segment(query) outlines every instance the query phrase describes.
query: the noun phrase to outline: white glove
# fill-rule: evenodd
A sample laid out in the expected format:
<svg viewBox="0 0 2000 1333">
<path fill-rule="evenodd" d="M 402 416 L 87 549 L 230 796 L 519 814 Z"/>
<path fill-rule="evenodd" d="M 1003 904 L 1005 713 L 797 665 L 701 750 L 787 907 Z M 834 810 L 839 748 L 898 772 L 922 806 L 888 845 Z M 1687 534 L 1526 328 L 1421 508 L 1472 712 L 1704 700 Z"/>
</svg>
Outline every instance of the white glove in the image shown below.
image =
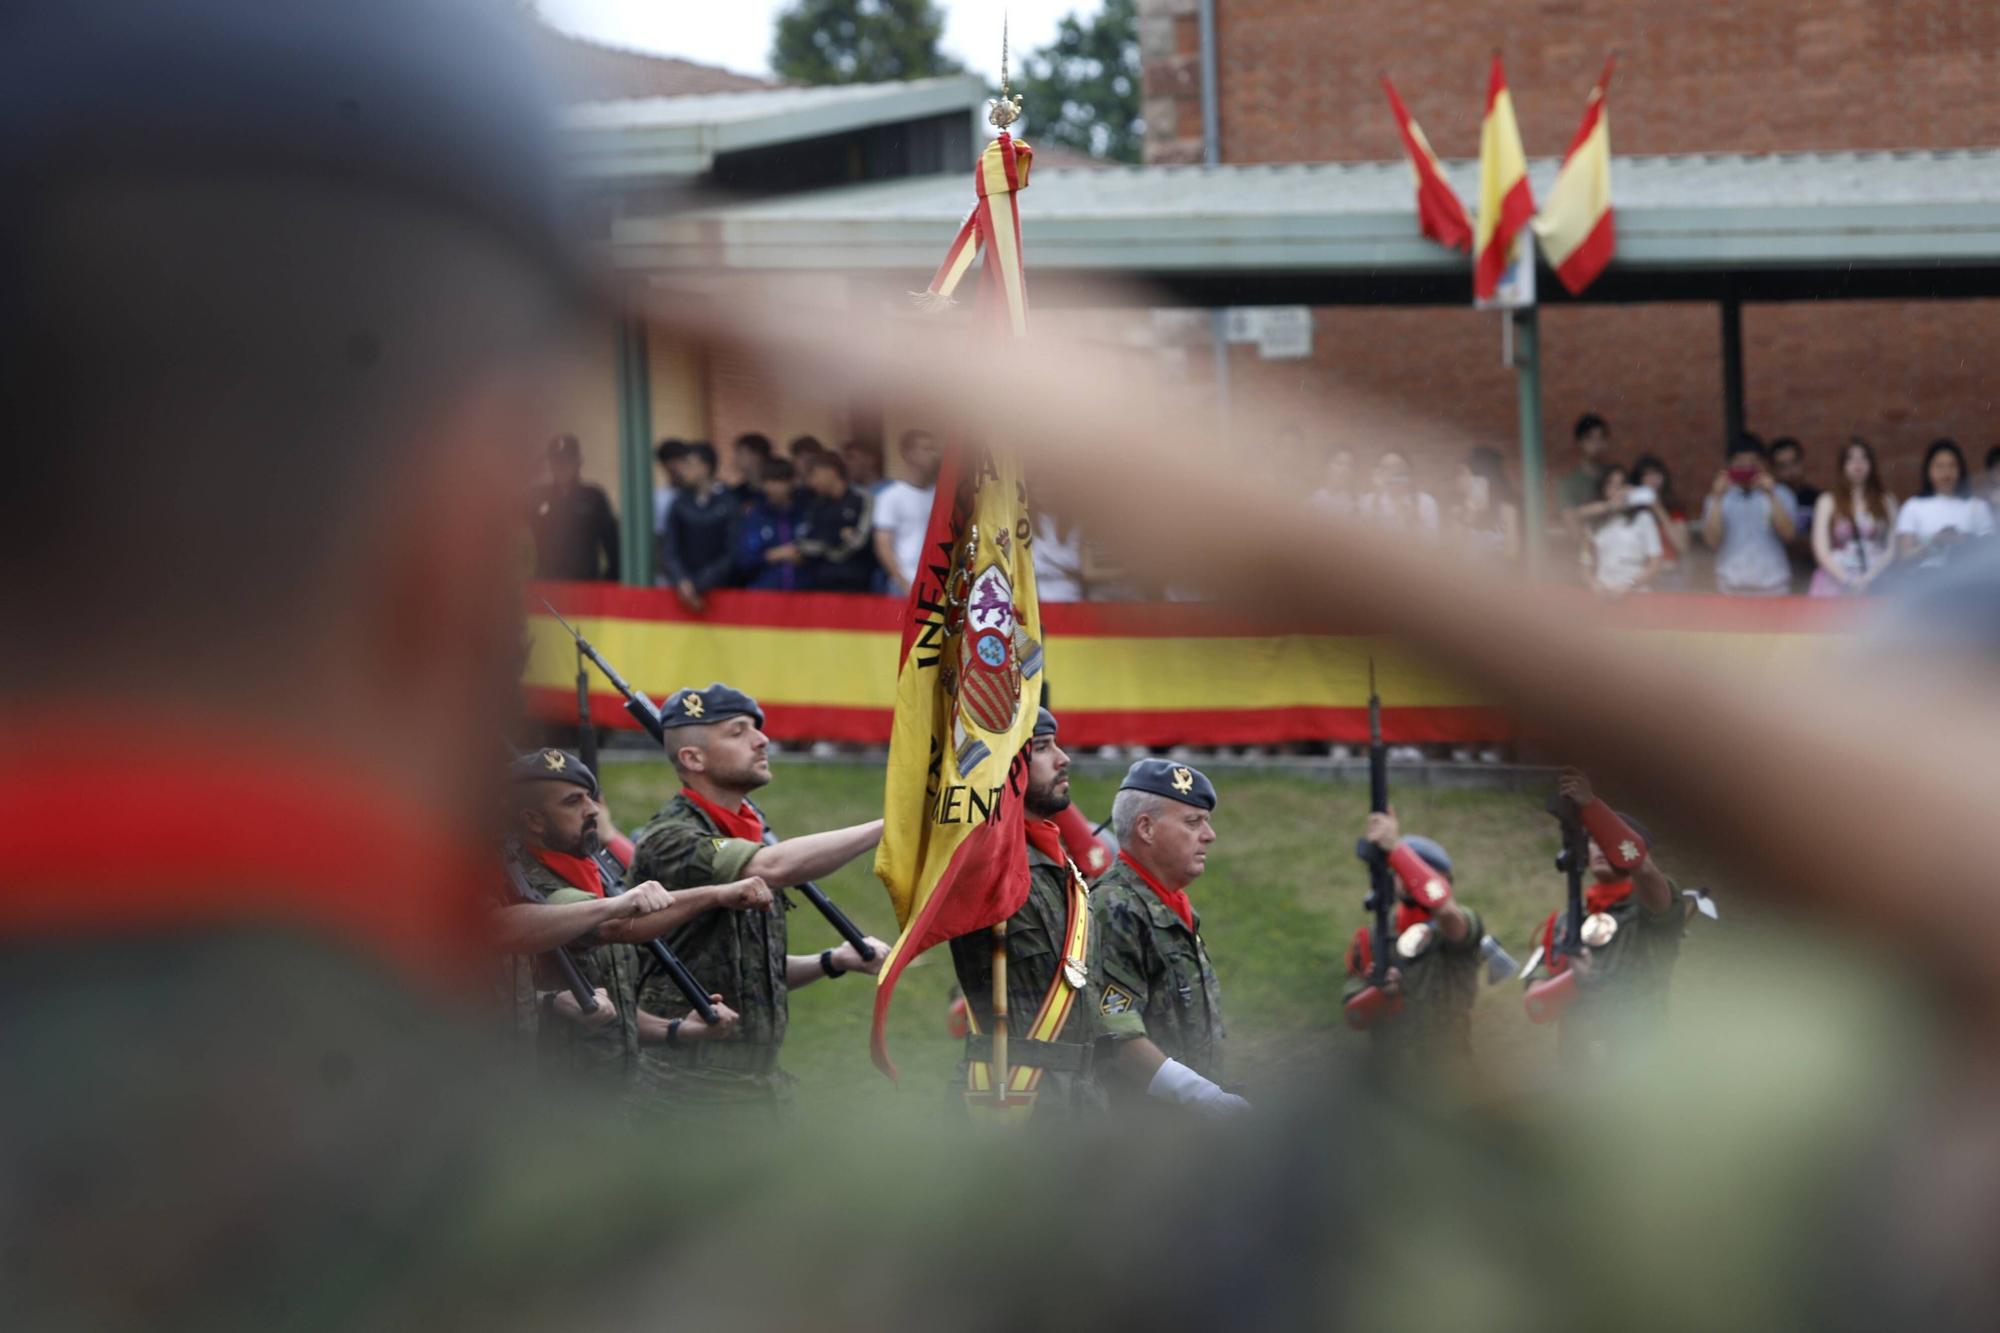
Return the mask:
<svg viewBox="0 0 2000 1333">
<path fill-rule="evenodd" d="M 1211 1119 L 1223 1119 L 1248 1111 L 1251 1105 L 1243 1098 L 1225 1091 L 1213 1082 L 1173 1059 L 1165 1059 L 1153 1077 L 1148 1088 L 1148 1096 L 1179 1106 L 1188 1108 Z"/>
</svg>

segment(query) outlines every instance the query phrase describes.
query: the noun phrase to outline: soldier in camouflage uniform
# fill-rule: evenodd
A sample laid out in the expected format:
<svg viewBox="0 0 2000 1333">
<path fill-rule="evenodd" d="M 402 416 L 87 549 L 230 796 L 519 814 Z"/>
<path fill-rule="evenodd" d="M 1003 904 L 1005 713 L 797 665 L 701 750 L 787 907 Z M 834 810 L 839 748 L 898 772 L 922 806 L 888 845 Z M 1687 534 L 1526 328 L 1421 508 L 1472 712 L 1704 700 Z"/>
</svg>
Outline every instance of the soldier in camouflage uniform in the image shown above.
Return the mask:
<svg viewBox="0 0 2000 1333">
<path fill-rule="evenodd" d="M 544 748 L 519 757 L 510 768 L 516 835 L 507 851 L 530 900 L 513 912 L 557 915 L 569 908 L 567 924 L 554 926 L 552 948 L 565 948 L 601 1006 L 597 1014 L 584 1015 L 547 952 L 536 958 L 534 982 L 542 1015 L 568 1021 L 541 1023 L 538 1048 L 542 1066 L 568 1081 L 591 1082 L 622 1091 L 632 1086 L 641 1046 L 669 1040 L 690 1042 L 728 1035 L 738 1022 L 735 1012 L 718 1004 L 718 1025 L 711 1030 L 694 1014 L 680 1024 L 643 1011 L 639 1000 L 640 942 L 660 936 L 695 913 L 715 890 L 694 890 L 675 896 L 656 883 L 643 883 L 621 894 L 607 895 L 595 852 L 602 810 L 595 775 L 572 753 Z"/>
<path fill-rule="evenodd" d="M 1585 773 L 1571 768 L 1558 780 L 1558 793 L 1573 802 L 1590 837 L 1581 952 L 1566 951 L 1566 911 L 1553 911 L 1540 932 L 1524 978 L 1529 987 L 1527 1010 L 1532 1021 L 1558 1023 L 1558 1053 L 1563 1064 L 1600 1063 L 1629 1039 L 1656 1031 L 1665 1017 L 1669 984 L 1689 913 L 1675 885 L 1654 862 L 1646 829 L 1597 798 Z"/>
<path fill-rule="evenodd" d="M 1471 1009 L 1477 994 L 1484 929 L 1479 915 L 1455 897 L 1453 860 L 1441 845 L 1421 835 L 1402 835 L 1394 813 L 1368 814 L 1364 841 L 1385 853 L 1397 884 L 1395 958 L 1379 991 L 1370 981 L 1374 966 L 1372 930 L 1357 928 L 1347 955 L 1347 978 L 1343 996 L 1350 1025 L 1369 1032 L 1376 1058 L 1396 1068 L 1435 1070 L 1441 1063 L 1470 1058 Z"/>
<path fill-rule="evenodd" d="M 769 840 L 761 813 L 747 797 L 771 781 L 763 713 L 751 697 L 720 682 L 703 689 L 681 689 L 664 702 L 667 753 L 684 787 L 636 837 L 631 877 L 656 880 L 671 890 L 750 875 L 779 890 L 777 905 L 731 907 L 703 912 L 667 936 L 668 942 L 694 975 L 743 1016 L 735 1040 L 687 1046 L 672 1042 L 640 1053 L 640 1078 L 657 1105 L 703 1112 L 717 1106 L 789 1106 L 792 1079 L 778 1066 L 791 989 L 852 971 L 877 972 L 888 947 L 870 938 L 873 957 L 865 961 L 847 942 L 816 955 L 789 955 L 786 915 L 793 905 L 782 889 L 827 875 L 880 841 L 881 820 L 781 841 Z M 658 968 L 646 968 L 640 980 L 640 1007 L 661 1014 L 684 1014 L 687 1002 Z"/>
<path fill-rule="evenodd" d="M 1098 933 L 1105 980 L 1103 1004 L 1107 1012 L 1137 1012 L 1149 1038 L 1166 1055 L 1214 1082 L 1223 1079 L 1225 1030 L 1219 988 L 1186 887 L 1205 870 L 1207 849 L 1216 838 L 1209 818 L 1218 801 L 1212 783 L 1198 770 L 1164 760 L 1144 759 L 1131 766 L 1113 803 L 1112 824 L 1121 850 L 1114 865 L 1092 888 L 1092 915 Z"/>
<path fill-rule="evenodd" d="M 1166 1054 L 1148 1038 L 1143 1020 L 1130 1004 L 1114 1002 L 1084 878 L 1068 855 L 1053 817 L 1069 805 L 1068 757 L 1056 743 L 1057 720 L 1041 708 L 1032 734 L 1027 788 L 1023 797 L 1030 883 L 1028 899 L 1006 924 L 1009 1096 L 1032 1099 L 1033 1115 L 1044 1118 L 1105 1111 L 1108 1090 L 1140 1092 L 1215 1117 L 1246 1108 L 1247 1104 Z M 952 961 L 975 1029 L 967 1038 L 964 1066 L 969 1107 L 991 1108 L 992 935 L 982 930 L 951 940 Z"/>
</svg>

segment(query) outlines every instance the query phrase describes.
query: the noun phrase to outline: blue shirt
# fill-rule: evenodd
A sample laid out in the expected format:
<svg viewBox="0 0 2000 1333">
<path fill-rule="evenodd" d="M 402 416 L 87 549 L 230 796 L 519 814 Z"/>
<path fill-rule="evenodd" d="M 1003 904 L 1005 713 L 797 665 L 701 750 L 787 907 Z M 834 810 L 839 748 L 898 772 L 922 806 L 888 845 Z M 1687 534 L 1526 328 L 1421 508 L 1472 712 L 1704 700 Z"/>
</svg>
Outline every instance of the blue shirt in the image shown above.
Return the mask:
<svg viewBox="0 0 2000 1333">
<path fill-rule="evenodd" d="M 1723 530 L 1715 565 L 1718 590 L 1725 593 L 1753 595 L 1781 595 L 1790 590 L 1791 569 L 1785 546 L 1771 524 L 1773 500 L 1786 506 L 1787 517 L 1797 514 L 1797 501 L 1790 488 L 1778 483 L 1770 494 L 1760 490 L 1732 486 L 1719 497 L 1709 497 L 1703 520 L 1719 504 Z"/>
<path fill-rule="evenodd" d="M 802 569 L 799 563 L 768 563 L 764 556 L 773 548 L 795 543 L 798 537 L 802 512 L 796 500 L 791 506 L 779 509 L 760 499 L 741 519 L 736 529 L 734 558 L 741 586 L 753 589 L 790 590 L 803 586 Z"/>
</svg>

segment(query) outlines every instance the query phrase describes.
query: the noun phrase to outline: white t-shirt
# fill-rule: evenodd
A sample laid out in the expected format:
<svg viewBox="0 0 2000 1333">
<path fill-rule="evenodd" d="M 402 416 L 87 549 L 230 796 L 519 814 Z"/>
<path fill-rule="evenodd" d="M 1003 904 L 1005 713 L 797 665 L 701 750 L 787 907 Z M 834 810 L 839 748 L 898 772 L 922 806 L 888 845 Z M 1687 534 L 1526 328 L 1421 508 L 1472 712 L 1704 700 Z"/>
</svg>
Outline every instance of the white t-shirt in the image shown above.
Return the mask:
<svg viewBox="0 0 2000 1333">
<path fill-rule="evenodd" d="M 1032 550 L 1038 599 L 1042 602 L 1073 602 L 1083 600 L 1081 577 L 1083 554 L 1081 530 L 1073 525 L 1065 535 L 1060 532 L 1054 518 L 1044 515 L 1037 517 Z"/>
<path fill-rule="evenodd" d="M 1946 529 L 1954 529 L 1967 537 L 1991 535 L 1995 527 L 1992 510 L 1984 498 L 1933 495 L 1910 499 L 1903 504 L 1898 514 L 1894 530 L 1897 535 L 1911 535 L 1926 544 Z M 1939 565 L 1946 557 L 1940 550 L 1920 561 L 1920 567 Z"/>
<path fill-rule="evenodd" d="M 892 533 L 892 548 L 903 576 L 914 580 L 923 554 L 923 546 L 935 494 L 935 487 L 921 488 L 900 480 L 892 480 L 886 484 L 875 498 L 872 517 L 875 528 Z"/>
<path fill-rule="evenodd" d="M 1656 520 L 1648 511 L 1607 520 L 1598 526 L 1591 535 L 1595 564 L 1595 581 L 1600 587 L 1619 592 L 1630 590 L 1650 562 L 1663 554 Z"/>
</svg>

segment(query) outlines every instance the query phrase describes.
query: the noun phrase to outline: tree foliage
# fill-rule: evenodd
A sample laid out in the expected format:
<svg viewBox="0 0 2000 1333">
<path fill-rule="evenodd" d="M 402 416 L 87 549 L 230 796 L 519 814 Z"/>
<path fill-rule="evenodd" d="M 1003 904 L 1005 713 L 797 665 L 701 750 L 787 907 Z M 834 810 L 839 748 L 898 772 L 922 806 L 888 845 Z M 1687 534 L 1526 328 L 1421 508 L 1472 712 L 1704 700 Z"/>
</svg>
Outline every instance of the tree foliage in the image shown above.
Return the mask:
<svg viewBox="0 0 2000 1333">
<path fill-rule="evenodd" d="M 1134 0 L 1106 0 L 1101 11 L 1091 19 L 1080 18 L 1073 12 L 1061 20 L 1055 41 L 1025 57 L 1015 89 L 1023 96 L 1026 134 L 1037 144 L 1055 143 L 1096 156 L 1124 162 L 1140 162 L 1144 127 L 1140 114 L 1141 83 Z"/>
<path fill-rule="evenodd" d="M 906 80 L 960 72 L 963 66 L 939 50 L 944 18 L 934 0 L 794 0 L 777 17 L 771 62 L 779 77 L 801 84 L 822 85 Z"/>
</svg>

